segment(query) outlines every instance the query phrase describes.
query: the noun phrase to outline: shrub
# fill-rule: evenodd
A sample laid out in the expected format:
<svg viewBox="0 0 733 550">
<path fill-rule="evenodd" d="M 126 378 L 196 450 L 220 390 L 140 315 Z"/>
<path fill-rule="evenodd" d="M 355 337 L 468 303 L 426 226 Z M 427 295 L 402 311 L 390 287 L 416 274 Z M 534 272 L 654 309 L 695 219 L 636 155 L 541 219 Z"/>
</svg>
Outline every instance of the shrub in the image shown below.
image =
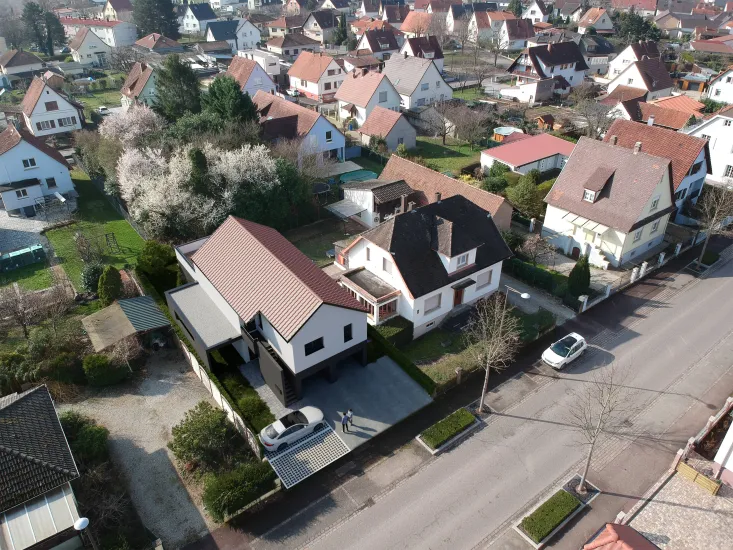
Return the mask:
<svg viewBox="0 0 733 550">
<path fill-rule="evenodd" d="M 218 474 L 211 473 L 207 475 L 204 481 L 204 488 L 202 499 L 207 510 L 217 522 L 221 522 L 275 487 L 275 474 L 268 462 L 252 462 L 239 465 L 234 470 Z"/>
<path fill-rule="evenodd" d="M 720 255 L 719 253 L 710 251 L 706 251 L 702 258 L 702 264 L 709 266 L 715 263 L 719 259 Z"/>
<path fill-rule="evenodd" d="M 497 177 L 491 176 L 486 178 L 482 181 L 481 186 L 486 191 L 497 194 L 503 194 L 508 185 L 508 183 L 506 179 L 502 177 Z"/>
<path fill-rule="evenodd" d="M 79 432 L 85 426 L 94 423 L 92 419 L 74 410 L 68 410 L 59 415 L 60 422 L 67 438 L 70 442 L 77 439 Z"/>
<path fill-rule="evenodd" d="M 100 277 L 98 285 L 98 295 L 101 303 L 105 306 L 109 305 L 121 296 L 122 290 L 122 281 L 119 272 L 114 266 L 108 265 L 104 269 Z"/>
<path fill-rule="evenodd" d="M 443 444 L 469 427 L 475 422 L 475 417 L 465 409 L 461 408 L 421 433 L 421 438 L 431 449 L 435 450 Z"/>
<path fill-rule="evenodd" d="M 371 325 L 367 325 L 368 337 L 371 339 L 375 349 L 371 353 L 372 356 L 379 356 L 380 351 L 392 359 L 430 395 L 433 395 L 436 389 L 436 385 L 434 381 L 421 370 L 404 354 L 394 346 Z"/>
<path fill-rule="evenodd" d="M 525 238 L 522 234 L 517 233 L 510 230 L 505 230 L 501 232 L 502 237 L 511 250 L 516 253 L 524 244 Z"/>
<path fill-rule="evenodd" d="M 267 405 L 260 397 L 240 372 L 236 371 L 226 371 L 222 373 L 215 373 L 226 392 L 231 397 L 232 405 L 237 407 L 239 413 L 245 421 L 249 423 L 252 429 L 257 433 L 276 419 L 270 411 Z"/>
<path fill-rule="evenodd" d="M 531 514 L 523 519 L 521 523 L 521 527 L 529 537 L 537 543 L 544 539 L 556 528 L 575 510 L 579 507 L 581 503 L 576 497 L 561 489 L 551 497 Z"/>
<path fill-rule="evenodd" d="M 554 178 L 541 183 L 537 187 L 537 192 L 540 198 L 544 199 L 544 198 L 550 191 L 553 185 L 557 178 Z"/>
<path fill-rule="evenodd" d="M 581 255 L 570 273 L 568 279 L 568 290 L 571 295 L 577 297 L 587 293 L 590 287 L 590 269 L 587 255 Z"/>
<path fill-rule="evenodd" d="M 126 378 L 128 371 L 124 368 L 111 363 L 107 356 L 100 354 L 90 354 L 85 357 L 83 361 L 83 369 L 89 383 L 94 386 L 106 386 L 115 384 L 120 382 Z"/>
<path fill-rule="evenodd" d="M 99 284 L 99 280 L 104 270 L 104 266 L 102 264 L 95 262 L 84 264 L 81 275 L 81 283 L 84 290 L 88 292 L 97 292 Z"/>
<path fill-rule="evenodd" d="M 497 161 L 495 161 L 489 169 L 488 176 L 493 177 L 502 177 L 506 173 L 510 171 L 509 167 L 507 165 Z"/>
<path fill-rule="evenodd" d="M 563 283 L 568 284 L 568 278 L 561 274 L 548 271 L 539 266 L 534 266 L 517 258 L 511 258 L 503 264 L 503 268 L 507 273 L 524 282 L 531 285 L 551 293 L 556 293 L 556 287 Z"/>
<path fill-rule="evenodd" d="M 164 276 L 167 267 L 176 263 L 175 253 L 171 247 L 149 239 L 144 245 L 137 257 L 137 266 L 150 277 L 154 278 Z"/>
<path fill-rule="evenodd" d="M 88 469 L 107 460 L 109 456 L 107 442 L 109 432 L 105 427 L 96 425 L 96 420 L 72 410 L 64 412 L 60 416 L 61 424 L 75 459 Z"/>
<path fill-rule="evenodd" d="M 234 439 L 238 437 L 233 427 L 229 422 L 224 411 L 214 407 L 206 401 L 201 401 L 192 409 L 186 412 L 184 419 L 178 424 L 172 428 L 172 439 L 168 446 L 178 460 L 183 463 L 191 463 L 205 470 L 217 470 L 229 463 L 233 449 Z"/>
<path fill-rule="evenodd" d="M 406 158 L 408 155 L 408 151 L 404 143 L 399 143 L 395 151 L 396 155 L 402 158 Z"/>
</svg>

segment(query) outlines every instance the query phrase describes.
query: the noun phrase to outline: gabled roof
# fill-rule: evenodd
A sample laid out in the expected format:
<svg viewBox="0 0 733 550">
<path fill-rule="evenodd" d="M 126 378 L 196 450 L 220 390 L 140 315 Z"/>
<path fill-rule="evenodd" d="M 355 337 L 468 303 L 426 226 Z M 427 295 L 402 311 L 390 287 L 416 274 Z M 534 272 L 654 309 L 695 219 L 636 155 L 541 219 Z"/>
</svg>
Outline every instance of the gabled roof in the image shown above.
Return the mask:
<svg viewBox="0 0 733 550">
<path fill-rule="evenodd" d="M 458 281 L 508 258 L 512 255 L 488 212 L 464 197 L 456 195 L 395 216 L 359 236 L 390 253 L 412 297 L 417 298 Z M 477 248 L 475 264 L 452 274 L 447 272 L 437 252 L 452 257 L 464 253 Z"/>
<path fill-rule="evenodd" d="M 581 9 L 582 7 L 580 3 L 565 3 L 560 11 L 560 15 L 564 17 L 568 17 L 572 15 L 577 11 Z"/>
<path fill-rule="evenodd" d="M 190 9 L 192 14 L 197 21 L 214 20 L 218 19 L 209 3 L 197 3 L 195 4 L 188 4 L 188 8 Z"/>
<path fill-rule="evenodd" d="M 351 294 L 325 273 L 275 229 L 235 217 L 229 216 L 222 224 L 190 258 L 243 321 L 248 322 L 258 313 L 262 314 L 285 340 L 289 341 L 321 306 L 325 304 L 354 310 L 363 311 L 362 307 Z"/>
<path fill-rule="evenodd" d="M 686 112 L 662 107 L 652 103 L 642 102 L 638 104 L 639 113 L 639 117 L 632 119 L 647 123 L 652 116 L 654 125 L 672 129 L 676 131 L 684 127 L 693 115 Z"/>
<path fill-rule="evenodd" d="M 470 16 L 474 11 L 479 12 L 498 11 L 498 4 L 495 2 L 476 2 L 472 4 L 459 4 L 455 3 L 451 4 L 449 10 L 454 20 L 455 21 L 465 16 Z"/>
<path fill-rule="evenodd" d="M 340 9 L 344 9 L 349 7 L 349 0 L 330 0 L 330 1 L 334 7 Z"/>
<path fill-rule="evenodd" d="M 232 20 L 214 21 L 207 24 L 207 34 L 210 30 L 214 39 L 215 40 L 233 40 L 237 38 L 236 33 L 240 23 L 240 20 Z"/>
<path fill-rule="evenodd" d="M 100 27 L 111 28 L 119 25 L 123 23 L 122 21 L 114 20 L 88 19 L 65 17 L 60 17 L 59 19 L 62 25 L 67 26 L 79 26 Z"/>
<path fill-rule="evenodd" d="M 48 390 L 44 384 L 20 394 L 16 393 L 0 398 L 0 488 L 0 513 L 63 485 L 77 478 L 79 474 Z"/>
<path fill-rule="evenodd" d="M 433 55 L 432 59 L 443 59 L 444 57 L 442 49 L 436 36 L 432 35 L 428 36 L 423 36 L 406 39 L 415 57 L 426 57 L 425 53 L 432 53 Z"/>
<path fill-rule="evenodd" d="M 406 182 L 400 180 L 392 182 L 379 179 L 362 181 L 356 181 L 344 183 L 341 187 L 346 190 L 366 190 L 371 191 L 376 202 L 382 204 L 399 199 L 404 195 L 412 195 L 413 191 Z"/>
<path fill-rule="evenodd" d="M 430 8 L 432 13 L 447 13 L 452 2 L 452 0 L 430 0 L 428 4 Z"/>
<path fill-rule="evenodd" d="M 354 71 L 349 73 L 345 80 L 340 85 L 334 97 L 338 100 L 348 102 L 360 107 L 366 107 L 376 91 L 385 79 L 389 82 L 385 74 L 370 71 L 363 75 L 361 71 Z"/>
<path fill-rule="evenodd" d="M 691 48 L 695 51 L 701 51 L 713 53 L 720 53 L 729 55 L 733 55 L 733 41 L 730 44 L 726 43 L 717 42 L 713 40 L 704 40 L 702 41 L 696 41 L 690 42 Z"/>
<path fill-rule="evenodd" d="M 27 90 L 20 104 L 23 113 L 30 117 L 42 95 L 47 85 L 45 81 L 36 75 Z M 74 105 L 61 92 L 54 90 L 55 94 L 59 96 L 62 100 Z"/>
<path fill-rule="evenodd" d="M 401 32 L 416 33 L 425 33 L 430 26 L 432 18 L 432 14 L 424 12 L 411 11 L 405 19 L 400 28 Z"/>
<path fill-rule="evenodd" d="M 504 163 L 513 166 L 520 166 L 541 160 L 554 155 L 559 154 L 569 157 L 573 150 L 575 144 L 552 135 L 543 133 L 504 145 L 485 150 L 483 153 Z"/>
<path fill-rule="evenodd" d="M 433 60 L 410 56 L 395 55 L 391 57 L 384 65 L 383 72 L 390 80 L 399 93 L 405 95 L 411 95 L 419 85 L 423 77 L 430 67 L 434 65 Z"/>
<path fill-rule="evenodd" d="M 652 58 L 661 58 L 657 43 L 652 41 L 643 41 L 639 40 L 641 41 L 631 43 L 628 47 L 630 47 L 636 56 L 637 60 L 641 60 L 645 56 Z"/>
<path fill-rule="evenodd" d="M 528 5 L 536 4 L 539 9 L 543 15 L 546 15 L 550 13 L 550 9 L 547 8 L 547 7 L 542 0 L 534 0 Z"/>
<path fill-rule="evenodd" d="M 307 18 L 305 14 L 301 15 L 288 16 L 284 16 L 277 19 L 273 20 L 267 24 L 267 28 L 284 28 L 291 29 L 298 28 L 302 27 Z"/>
<path fill-rule="evenodd" d="M 600 100 L 601 105 L 614 106 L 621 103 L 633 100 L 637 102 L 643 100 L 648 93 L 647 91 L 639 88 L 635 88 L 623 85 L 619 85 L 610 93 Z"/>
<path fill-rule="evenodd" d="M 648 91 L 658 91 L 673 87 L 674 85 L 667 69 L 661 59 L 644 58 L 632 64 L 628 65 L 627 69 L 632 66 L 636 66 L 643 80 Z M 617 78 L 621 76 L 626 71 L 623 71 Z"/>
<path fill-rule="evenodd" d="M 616 119 L 606 133 L 603 141 L 608 143 L 612 136 L 617 136 L 617 145 L 632 150 L 637 142 L 641 142 L 641 151 L 654 156 L 669 159 L 672 164 L 672 178 L 673 188 L 676 190 L 702 151 L 707 148 L 708 143 L 706 140 L 665 128 L 620 119 Z M 708 168 L 710 168 L 710 163 L 708 158 Z"/>
<path fill-rule="evenodd" d="M 22 141 L 26 142 L 63 165 L 69 169 L 69 165 L 60 152 L 54 148 L 49 146 L 43 141 L 35 137 L 25 130 L 18 130 L 11 123 L 0 135 L 0 155 L 2 155 L 17 145 Z"/>
<path fill-rule="evenodd" d="M 135 42 L 135 45 L 154 51 L 158 49 L 182 48 L 182 46 L 176 41 L 166 37 L 164 35 L 157 33 L 150 33 Z"/>
<path fill-rule="evenodd" d="M 9 50 L 0 56 L 0 67 L 16 67 L 35 64 L 43 64 L 42 60 L 33 54 L 26 51 L 13 50 Z"/>
<path fill-rule="evenodd" d="M 582 136 L 545 200 L 548 204 L 625 233 L 629 233 L 649 221 L 640 219 L 646 205 L 666 172 L 671 176 L 671 162 L 667 159 L 650 155 L 644 152 L 635 153 L 629 149 L 601 142 Z M 593 203 L 583 200 L 584 189 L 589 185 L 594 185 L 600 173 L 599 169 L 612 174 Z M 657 214 L 664 215 L 665 210 L 660 210 Z M 670 197 L 672 192 L 670 182 Z"/>
<path fill-rule="evenodd" d="M 492 22 L 517 19 L 513 13 L 501 11 L 483 12 L 476 11 L 471 18 L 475 18 L 477 27 L 479 29 L 486 29 L 491 28 Z"/>
<path fill-rule="evenodd" d="M 194 50 L 200 53 L 212 53 L 231 54 L 231 47 L 229 43 L 225 40 L 217 40 L 219 41 L 202 42 L 198 42 L 193 45 Z"/>
<path fill-rule="evenodd" d="M 410 12 L 409 6 L 405 5 L 388 5 L 384 7 L 383 19 L 384 18 L 390 23 L 402 23 Z"/>
<path fill-rule="evenodd" d="M 335 59 L 325 54 L 302 51 L 286 74 L 291 77 L 295 77 L 310 82 L 318 82 L 328 67 Z"/>
<path fill-rule="evenodd" d="M 274 95 L 258 90 L 254 97 L 252 98 L 260 116 L 260 123 L 263 129 L 264 138 L 269 139 L 283 138 L 288 139 L 306 136 L 321 116 L 318 112 L 301 106 Z"/>
<path fill-rule="evenodd" d="M 130 71 L 121 89 L 122 94 L 131 99 L 136 99 L 142 92 L 145 86 L 153 73 L 153 67 L 144 62 L 136 62 Z"/>
<path fill-rule="evenodd" d="M 371 112 L 363 124 L 359 129 L 360 133 L 370 136 L 376 136 L 387 137 L 400 118 L 405 118 L 402 113 L 381 107 L 377 105 Z"/>
<path fill-rule="evenodd" d="M 116 12 L 133 11 L 133 6 L 131 0 L 107 0 L 108 2 Z"/>
<path fill-rule="evenodd" d="M 540 78 L 551 78 L 552 74 L 545 73 L 539 61 L 540 61 L 546 66 L 555 66 L 570 63 L 575 63 L 576 71 L 588 70 L 588 66 L 578 45 L 574 41 L 551 44 L 543 44 L 528 48 L 517 58 L 507 70 L 512 73 L 524 53 L 528 56 L 531 64 Z"/>
<path fill-rule="evenodd" d="M 509 40 L 521 40 L 533 37 L 535 34 L 534 27 L 532 21 L 528 19 L 511 19 L 505 21 L 505 23 L 507 34 Z"/>
<path fill-rule="evenodd" d="M 720 73 L 713 78 L 711 79 L 710 84 L 711 85 L 725 75 L 733 71 L 733 65 L 731 65 L 726 68 L 721 70 Z"/>
<path fill-rule="evenodd" d="M 286 48 L 296 46 L 313 46 L 320 45 L 320 42 L 316 40 L 299 33 L 290 33 L 280 37 L 273 38 L 266 43 L 266 45 L 279 48 Z"/>
<path fill-rule="evenodd" d="M 655 11 L 657 7 L 657 0 L 611 0 L 611 5 L 614 9 L 621 10 L 633 8 L 637 11 Z"/>
<path fill-rule="evenodd" d="M 383 62 L 374 56 L 369 54 L 369 52 L 365 53 L 356 52 L 355 54 L 349 54 L 337 60 L 351 65 L 356 68 L 371 67 L 378 67 Z"/>
<path fill-rule="evenodd" d="M 691 114 L 696 114 L 701 112 L 705 108 L 704 104 L 686 95 L 679 95 L 660 98 L 650 101 L 649 103 L 668 109 L 673 109 Z"/>
<path fill-rule="evenodd" d="M 584 35 L 580 35 L 580 43 L 585 49 L 586 53 L 591 56 L 598 55 L 606 55 L 615 52 L 615 47 L 608 39 L 600 35 L 582 34 Z M 592 52 L 589 48 L 593 48 Z"/>
<path fill-rule="evenodd" d="M 394 33 L 388 30 L 367 30 L 364 34 L 366 40 L 372 52 L 377 53 L 399 50 L 399 46 Z"/>
<path fill-rule="evenodd" d="M 74 37 L 69 43 L 68 46 L 71 50 L 76 51 L 80 48 L 87 36 L 90 31 L 89 27 L 81 27 Z"/>
<path fill-rule="evenodd" d="M 418 192 L 418 205 L 424 205 L 432 201 L 436 192 L 440 192 L 443 198 L 447 198 L 457 195 L 462 195 L 483 209 L 496 216 L 502 206 L 507 203 L 503 197 L 490 193 L 472 185 L 456 180 L 426 167 L 392 154 L 380 176 L 381 179 L 393 181 L 398 180 L 405 180 L 411 188 Z"/>
<path fill-rule="evenodd" d="M 326 9 L 324 10 L 318 10 L 311 12 L 306 21 L 311 18 L 313 18 L 321 29 L 329 29 L 337 27 L 341 13 L 334 10 Z"/>
<path fill-rule="evenodd" d="M 602 16 L 606 14 L 606 10 L 598 7 L 594 7 L 589 9 L 581 18 L 578 23 L 578 27 L 588 27 L 592 26 L 599 21 Z"/>
<path fill-rule="evenodd" d="M 234 56 L 226 72 L 226 74 L 234 78 L 237 82 L 242 90 L 244 89 L 252 73 L 259 64 L 253 60 L 238 56 Z"/>
</svg>

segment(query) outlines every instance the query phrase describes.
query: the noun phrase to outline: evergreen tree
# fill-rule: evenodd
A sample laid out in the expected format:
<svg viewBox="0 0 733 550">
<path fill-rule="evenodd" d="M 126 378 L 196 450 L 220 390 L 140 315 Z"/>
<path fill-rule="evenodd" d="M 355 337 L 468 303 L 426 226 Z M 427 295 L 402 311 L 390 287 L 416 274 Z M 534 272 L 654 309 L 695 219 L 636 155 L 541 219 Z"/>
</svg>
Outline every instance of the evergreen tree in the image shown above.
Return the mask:
<svg viewBox="0 0 733 550">
<path fill-rule="evenodd" d="M 140 36 L 145 36 L 153 32 L 158 33 L 174 40 L 180 38 L 179 26 L 172 0 L 134 0 L 133 5 L 133 14 L 134 22 L 138 29 Z"/>
<path fill-rule="evenodd" d="M 515 186 L 506 188 L 506 195 L 510 202 L 521 212 L 530 217 L 537 217 L 541 215 L 543 206 L 542 200 L 537 191 L 537 187 L 532 177 L 523 176 Z"/>
<path fill-rule="evenodd" d="M 38 3 L 30 2 L 24 6 L 22 18 L 28 41 L 34 44 L 40 50 L 44 50 L 47 46 L 44 19 L 44 11 Z"/>
<path fill-rule="evenodd" d="M 202 95 L 201 102 L 203 110 L 213 112 L 220 116 L 223 121 L 238 121 L 243 122 L 255 120 L 257 116 L 256 109 L 248 93 L 242 94 L 239 85 L 233 77 L 229 76 L 222 76 L 214 80 L 210 86 L 208 92 Z"/>
<path fill-rule="evenodd" d="M 523 9 L 522 5 L 521 0 L 511 0 L 507 7 L 507 11 L 513 13 L 516 17 L 521 18 Z"/>
<path fill-rule="evenodd" d="M 174 54 L 167 57 L 158 72 L 158 77 L 156 83 L 156 95 L 152 109 L 172 123 L 187 113 L 198 113 L 201 109 L 201 96 L 198 79 L 195 73 L 187 64 L 183 63 L 178 55 Z"/>
<path fill-rule="evenodd" d="M 206 196 L 210 195 L 208 187 L 208 163 L 204 153 L 199 149 L 195 148 L 190 150 L 188 154 L 191 165 L 191 172 L 190 181 L 192 189 L 197 193 Z"/>
<path fill-rule="evenodd" d="M 66 38 L 64 28 L 56 14 L 50 11 L 46 11 L 44 14 L 44 21 L 46 45 L 46 50 L 49 56 L 54 54 L 54 46 L 61 46 L 66 43 Z"/>
<path fill-rule="evenodd" d="M 581 255 L 574 266 L 569 275 L 568 285 L 568 289 L 571 294 L 576 297 L 587 293 L 590 286 L 590 268 L 588 258 L 586 255 Z"/>
<path fill-rule="evenodd" d="M 107 265 L 99 279 L 97 292 L 101 303 L 106 307 L 120 297 L 122 293 L 122 281 L 118 269 L 111 265 Z"/>
<path fill-rule="evenodd" d="M 333 40 L 334 44 L 340 45 L 344 44 L 348 42 L 348 36 L 347 31 L 345 14 L 342 13 L 339 19 L 338 25 L 333 35 Z"/>
</svg>

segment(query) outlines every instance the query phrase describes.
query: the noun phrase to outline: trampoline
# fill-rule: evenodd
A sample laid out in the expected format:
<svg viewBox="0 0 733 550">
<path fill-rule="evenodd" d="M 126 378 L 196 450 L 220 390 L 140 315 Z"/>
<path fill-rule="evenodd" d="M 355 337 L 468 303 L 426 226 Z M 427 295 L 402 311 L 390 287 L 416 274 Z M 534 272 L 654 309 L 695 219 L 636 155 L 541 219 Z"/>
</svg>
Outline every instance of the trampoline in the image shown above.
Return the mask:
<svg viewBox="0 0 733 550">
<path fill-rule="evenodd" d="M 378 174 L 368 170 L 359 170 L 347 173 L 340 176 L 340 182 L 343 183 L 354 181 L 364 181 L 378 178 Z"/>
</svg>

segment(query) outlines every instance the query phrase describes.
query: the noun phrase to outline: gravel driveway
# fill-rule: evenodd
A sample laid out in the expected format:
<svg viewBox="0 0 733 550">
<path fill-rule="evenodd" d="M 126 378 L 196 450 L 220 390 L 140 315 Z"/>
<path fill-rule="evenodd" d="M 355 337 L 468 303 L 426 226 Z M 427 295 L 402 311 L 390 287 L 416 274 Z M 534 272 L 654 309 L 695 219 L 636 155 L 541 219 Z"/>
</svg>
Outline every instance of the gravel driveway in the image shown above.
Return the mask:
<svg viewBox="0 0 733 550">
<path fill-rule="evenodd" d="M 92 416 L 110 431 L 110 448 L 113 459 L 126 474 L 133 503 L 146 526 L 163 541 L 165 548 L 178 548 L 204 534 L 216 525 L 203 511 L 200 500 L 196 495 L 190 495 L 180 480 L 173 465 L 174 458 L 166 446 L 171 437 L 171 428 L 184 417 L 184 413 L 203 399 L 215 404 L 197 377 L 188 367 L 178 350 L 164 350 L 150 357 L 147 363 L 145 377 L 134 382 L 101 390 L 90 390 L 86 397 L 73 404 L 60 406 L 60 410 L 73 409 Z"/>
</svg>

